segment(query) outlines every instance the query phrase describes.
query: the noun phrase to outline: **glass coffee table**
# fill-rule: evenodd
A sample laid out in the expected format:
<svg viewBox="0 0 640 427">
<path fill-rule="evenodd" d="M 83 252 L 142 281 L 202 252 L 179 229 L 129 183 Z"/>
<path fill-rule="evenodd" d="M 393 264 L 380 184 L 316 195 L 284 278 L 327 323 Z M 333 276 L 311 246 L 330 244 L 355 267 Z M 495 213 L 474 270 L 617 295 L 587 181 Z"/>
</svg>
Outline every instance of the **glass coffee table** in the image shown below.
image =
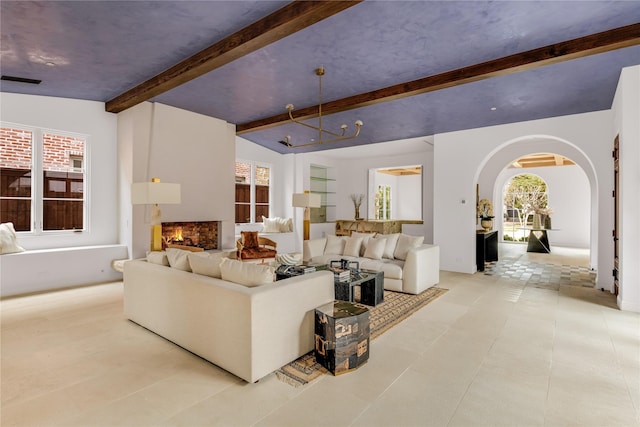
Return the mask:
<svg viewBox="0 0 640 427">
<path fill-rule="evenodd" d="M 334 277 L 335 291 L 335 298 L 342 301 L 355 302 L 355 287 L 360 287 L 360 298 L 359 303 L 371 306 L 375 306 L 384 301 L 384 276 L 383 272 L 368 270 L 352 270 L 349 278 L 345 281 L 340 281 Z"/>
</svg>

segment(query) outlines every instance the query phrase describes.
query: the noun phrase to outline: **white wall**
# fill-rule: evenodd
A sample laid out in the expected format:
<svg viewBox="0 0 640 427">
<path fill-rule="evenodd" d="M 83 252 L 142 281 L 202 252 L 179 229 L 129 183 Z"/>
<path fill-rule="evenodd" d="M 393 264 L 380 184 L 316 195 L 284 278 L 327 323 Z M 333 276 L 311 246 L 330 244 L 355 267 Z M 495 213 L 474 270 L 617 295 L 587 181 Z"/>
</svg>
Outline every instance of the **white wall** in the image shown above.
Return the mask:
<svg viewBox="0 0 640 427">
<path fill-rule="evenodd" d="M 610 236 L 613 219 L 611 196 L 613 169 L 610 155 L 612 114 L 609 110 L 470 130 L 436 135 L 434 141 L 435 166 L 434 171 L 434 241 L 441 249 L 441 268 L 445 270 L 473 273 L 475 269 L 475 183 L 480 183 L 480 198 L 494 198 L 494 182 L 482 185 L 481 173 L 486 166 L 501 156 L 506 156 L 499 160 L 500 170 L 512 159 L 529 152 L 552 152 L 564 155 L 576 161 L 585 172 L 590 181 L 592 192 L 592 228 L 590 245 L 592 254 L 597 253 L 598 286 L 611 290 L 613 280 L 608 273 L 612 268 L 612 244 Z"/>
<path fill-rule="evenodd" d="M 234 199 L 235 127 L 222 120 L 190 112 L 161 104 L 144 103 L 118 114 L 119 128 L 120 165 L 122 217 L 126 218 L 130 204 L 129 188 L 131 183 L 149 181 L 153 177 L 158 177 L 164 182 L 181 184 L 181 204 L 160 206 L 163 221 L 222 221 L 221 239 L 223 248 L 235 248 Z M 149 247 L 150 211 L 149 206 L 132 206 L 131 229 L 124 233 L 125 238 L 129 238 L 134 258 L 144 256 Z"/>
<path fill-rule="evenodd" d="M 116 181 L 117 150 L 116 143 L 117 121 L 115 114 L 105 112 L 104 103 L 51 97 L 5 93 L 0 93 L 0 120 L 13 123 L 55 130 L 79 133 L 89 135 L 88 144 L 90 155 L 88 166 L 89 180 L 89 211 L 88 230 L 82 233 L 46 233 L 46 235 L 35 236 L 20 232 L 20 244 L 27 249 L 41 249 L 93 245 L 114 244 L 118 242 L 117 192 Z"/>
<path fill-rule="evenodd" d="M 128 254 L 126 247 L 118 245 L 119 241 L 117 170 L 117 146 L 116 142 L 117 120 L 114 114 L 105 112 L 104 103 L 99 102 L 7 93 L 0 93 L 0 120 L 13 123 L 55 130 L 79 133 L 88 135 L 88 147 L 90 151 L 88 166 L 88 229 L 81 233 L 53 232 L 38 236 L 22 233 L 18 234 L 19 243 L 28 252 L 0 256 L 0 295 L 5 296 L 120 279 L 122 275 L 109 267 L 113 259 L 127 258 Z M 59 248 L 74 248 L 65 251 Z"/>
<path fill-rule="evenodd" d="M 495 181 L 496 199 L 494 203 L 494 214 L 496 218 L 494 222 L 494 228 L 498 228 L 502 236 L 502 220 L 504 213 L 502 199 L 502 194 L 505 184 L 516 175 L 525 174 L 537 175 L 547 183 L 549 206 L 553 209 L 552 220 L 553 231 L 549 231 L 548 235 L 552 252 L 554 245 L 567 247 L 590 248 L 591 191 L 588 178 L 579 166 L 573 166 L 529 168 L 523 169 L 505 169 L 500 173 Z"/>
<path fill-rule="evenodd" d="M 640 166 L 640 65 L 623 69 L 614 100 L 612 109 L 614 113 L 614 127 L 610 138 L 611 142 L 618 134 L 620 139 L 620 225 L 620 262 L 618 306 L 622 309 L 636 312 L 640 312 Z"/>
</svg>

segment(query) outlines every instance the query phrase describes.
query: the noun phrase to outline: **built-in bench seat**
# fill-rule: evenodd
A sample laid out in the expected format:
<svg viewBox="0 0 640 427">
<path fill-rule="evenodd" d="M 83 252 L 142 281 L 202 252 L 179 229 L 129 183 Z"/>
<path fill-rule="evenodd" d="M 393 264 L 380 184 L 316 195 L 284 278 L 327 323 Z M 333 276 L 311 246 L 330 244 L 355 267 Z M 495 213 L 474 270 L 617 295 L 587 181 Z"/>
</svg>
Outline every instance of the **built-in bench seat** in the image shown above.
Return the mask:
<svg viewBox="0 0 640 427">
<path fill-rule="evenodd" d="M 4 297 L 55 289 L 121 280 L 122 274 L 112 268 L 112 261 L 129 258 L 127 246 L 114 244 L 63 248 L 30 250 L 14 253 L 0 255 L 0 296 Z"/>
</svg>

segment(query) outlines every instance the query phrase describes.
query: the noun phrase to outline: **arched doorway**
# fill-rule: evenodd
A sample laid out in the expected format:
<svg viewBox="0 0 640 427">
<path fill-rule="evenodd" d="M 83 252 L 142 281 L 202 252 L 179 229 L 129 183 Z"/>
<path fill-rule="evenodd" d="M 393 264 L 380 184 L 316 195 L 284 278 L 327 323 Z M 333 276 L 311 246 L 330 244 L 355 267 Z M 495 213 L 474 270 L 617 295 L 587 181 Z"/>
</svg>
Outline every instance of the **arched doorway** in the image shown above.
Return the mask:
<svg viewBox="0 0 640 427">
<path fill-rule="evenodd" d="M 597 182 L 592 164 L 582 152 L 569 143 L 554 137 L 544 136 L 529 136 L 510 141 L 497 148 L 485 161 L 478 172 L 479 198 L 490 198 L 494 204 L 494 213 L 497 218 L 515 218 L 516 214 L 504 202 L 503 191 L 509 180 L 525 171 L 542 179 L 551 192 L 548 196 L 547 206 L 552 208 L 553 230 L 549 234 L 550 243 L 557 247 L 580 248 L 585 259 L 581 264 L 583 278 L 594 284 L 598 258 L 597 248 L 598 230 Z M 505 236 L 518 237 L 512 240 L 525 242 L 532 224 L 531 208 L 514 228 L 521 228 L 516 236 L 504 228 L 503 221 L 495 221 L 502 240 Z M 513 167 L 521 158 L 540 158 L 544 154 L 560 163 L 567 159 L 567 167 L 548 167 L 538 164 L 531 168 Z M 526 245 L 518 245 L 520 254 L 526 254 Z M 545 263 L 553 258 L 546 256 L 540 262 Z M 551 256 L 558 256 L 558 251 L 552 251 Z"/>
</svg>

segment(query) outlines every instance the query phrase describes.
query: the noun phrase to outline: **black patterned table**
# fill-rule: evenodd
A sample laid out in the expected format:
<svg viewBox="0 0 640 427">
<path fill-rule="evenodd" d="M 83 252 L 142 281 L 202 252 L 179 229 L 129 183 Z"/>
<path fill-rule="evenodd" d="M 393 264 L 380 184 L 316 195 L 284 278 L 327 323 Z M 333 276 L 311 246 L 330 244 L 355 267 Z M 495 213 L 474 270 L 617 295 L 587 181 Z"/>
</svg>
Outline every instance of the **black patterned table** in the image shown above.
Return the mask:
<svg viewBox="0 0 640 427">
<path fill-rule="evenodd" d="M 368 361 L 369 357 L 370 331 L 370 312 L 365 306 L 344 301 L 335 301 L 319 307 L 315 309 L 315 357 L 318 362 L 335 375 L 345 373 L 357 368 Z"/>
<path fill-rule="evenodd" d="M 347 281 L 341 282 L 334 278 L 335 290 L 335 299 L 351 302 L 355 302 L 355 287 L 360 286 L 360 303 L 371 306 L 375 306 L 384 301 L 384 276 L 383 272 L 368 270 L 361 270 L 357 271 L 352 271 L 350 279 Z"/>
</svg>

